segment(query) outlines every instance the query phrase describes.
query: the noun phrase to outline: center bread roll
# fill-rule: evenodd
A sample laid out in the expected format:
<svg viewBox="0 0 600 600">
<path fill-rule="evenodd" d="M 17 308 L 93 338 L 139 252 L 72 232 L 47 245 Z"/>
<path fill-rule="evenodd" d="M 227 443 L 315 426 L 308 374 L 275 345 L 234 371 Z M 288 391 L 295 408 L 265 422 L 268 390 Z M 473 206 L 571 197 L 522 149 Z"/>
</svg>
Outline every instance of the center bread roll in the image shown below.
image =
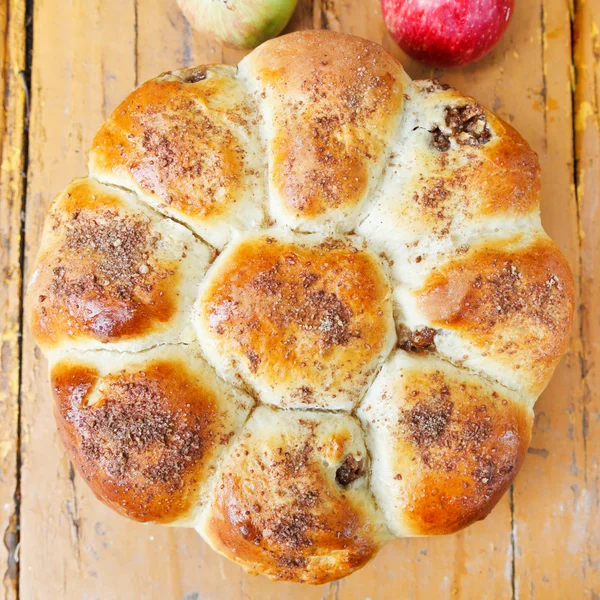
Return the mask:
<svg viewBox="0 0 600 600">
<path fill-rule="evenodd" d="M 304 236 L 275 231 L 245 237 L 231 244 L 212 266 L 203 283 L 196 309 L 198 338 L 206 354 L 224 377 L 246 382 L 264 402 L 288 408 L 353 409 L 374 376 L 378 364 L 390 351 L 396 339 L 392 314 L 391 292 L 384 264 L 378 257 L 362 247 L 359 240 L 325 238 L 321 236 Z"/>
</svg>

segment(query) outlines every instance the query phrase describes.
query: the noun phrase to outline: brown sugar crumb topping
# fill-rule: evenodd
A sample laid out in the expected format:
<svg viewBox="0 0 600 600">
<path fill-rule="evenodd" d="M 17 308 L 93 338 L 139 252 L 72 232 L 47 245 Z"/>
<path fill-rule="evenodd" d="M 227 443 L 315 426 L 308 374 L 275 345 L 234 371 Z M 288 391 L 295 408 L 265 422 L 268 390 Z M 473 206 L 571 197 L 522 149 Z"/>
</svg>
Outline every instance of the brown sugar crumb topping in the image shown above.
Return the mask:
<svg viewBox="0 0 600 600">
<path fill-rule="evenodd" d="M 364 462 L 362 459 L 358 460 L 352 455 L 348 455 L 340 467 L 336 470 L 336 474 L 335 478 L 337 483 L 342 487 L 346 487 L 363 475 L 364 471 Z"/>
<path fill-rule="evenodd" d="M 275 521 L 270 524 L 270 538 L 277 543 L 296 550 L 312 546 L 313 543 L 310 537 L 311 530 L 315 529 L 316 519 L 310 512 L 293 512 L 291 513 L 283 513 Z"/>
<path fill-rule="evenodd" d="M 413 199 L 414 201 L 423 207 L 429 209 L 438 209 L 443 202 L 448 198 L 449 192 L 447 184 L 442 177 L 434 182 L 431 186 L 424 189 L 419 193 L 415 192 Z M 442 219 L 444 215 L 440 213 L 438 217 Z"/>
<path fill-rule="evenodd" d="M 503 479 L 514 471 L 517 460 L 515 444 L 519 439 L 516 422 L 506 421 L 504 433 L 496 436 L 494 432 L 494 416 L 499 395 L 482 398 L 463 385 L 453 391 L 445 382 L 442 373 L 436 372 L 431 374 L 424 386 L 416 384 L 408 396 L 417 399 L 412 406 L 402 411 L 399 421 L 400 430 L 409 435 L 416 447 L 424 465 L 430 468 L 444 472 L 452 472 L 458 470 L 472 477 L 474 481 L 488 487 Z M 466 394 L 469 402 L 464 404 Z M 456 392 L 458 398 L 452 400 Z M 422 386 L 428 391 L 423 393 Z"/>
<path fill-rule="evenodd" d="M 423 327 L 410 333 L 406 339 L 400 343 L 400 348 L 406 351 L 410 352 L 435 351 L 435 340 L 436 330 L 428 327 Z"/>
<path fill-rule="evenodd" d="M 477 325 L 484 327 L 494 327 L 498 322 L 516 314 L 525 314 L 551 330 L 555 328 L 557 323 L 557 310 L 561 311 L 563 290 L 559 279 L 549 271 L 544 280 L 526 281 L 517 263 L 511 260 L 495 260 L 491 263 L 493 268 L 489 273 L 477 275 L 471 283 L 472 290 L 463 299 L 464 312 L 474 311 L 477 316 Z"/>
<path fill-rule="evenodd" d="M 422 91 L 429 94 L 436 92 L 440 92 L 450 90 L 451 86 L 447 84 L 443 84 L 439 81 L 435 79 L 424 80 L 425 85 L 422 86 Z"/>
<path fill-rule="evenodd" d="M 448 428 L 454 405 L 449 399 L 450 393 L 447 386 L 442 386 L 435 395 L 435 398 L 430 398 L 426 401 L 418 401 L 404 416 L 404 420 L 409 429 L 413 441 L 421 448 L 425 449 L 440 438 Z"/>
<path fill-rule="evenodd" d="M 239 182 L 237 176 L 239 165 L 227 164 L 220 152 L 192 151 L 204 139 L 211 137 L 220 138 L 223 149 L 231 147 L 235 141 L 231 132 L 195 110 L 193 119 L 177 114 L 164 113 L 161 117 L 162 121 L 153 126 L 149 122 L 143 129 L 140 142 L 143 149 L 147 154 L 154 157 L 151 164 L 158 166 L 163 172 L 157 183 L 155 176 L 150 174 L 145 165 L 133 166 L 132 171 L 140 178 L 140 182 L 146 187 L 157 187 L 157 191 L 163 190 L 163 182 L 174 182 L 182 193 L 184 186 L 176 183 L 180 180 L 190 180 L 203 181 L 201 202 L 210 204 L 217 202 L 218 191 L 222 188 L 235 187 Z M 196 206 L 199 200 L 187 195 L 179 199 L 193 205 L 201 211 L 202 206 Z M 241 146 L 236 146 L 235 151 L 241 157 L 243 153 Z M 170 194 L 163 194 L 166 202 L 171 203 Z M 202 209 L 209 213 L 209 207 Z M 189 111 L 194 107 L 190 104 Z"/>
<path fill-rule="evenodd" d="M 325 349 L 335 345 L 345 345 L 353 338 L 359 335 L 350 329 L 353 312 L 335 293 L 328 293 L 323 290 L 316 290 L 305 294 L 302 302 L 295 306 L 286 298 L 281 298 L 282 311 L 277 317 L 285 327 L 295 323 L 303 331 L 318 334 Z"/>
<path fill-rule="evenodd" d="M 327 114 L 316 118 L 310 125 L 301 125 L 306 130 L 300 134 L 310 140 L 310 152 L 312 161 L 316 166 L 303 172 L 305 167 L 307 150 L 304 145 L 298 145 L 283 135 L 280 141 L 282 145 L 281 164 L 277 170 L 275 176 L 290 206 L 297 211 L 309 213 L 313 211 L 339 207 L 361 192 L 364 188 L 366 180 L 365 169 L 360 163 L 360 152 L 362 145 L 356 144 L 349 148 L 339 136 L 340 128 L 344 126 L 340 116 Z M 298 127 L 290 123 L 284 127 L 284 132 Z M 361 155 L 365 158 L 371 158 L 371 152 L 364 150 Z"/>
<path fill-rule="evenodd" d="M 351 340 L 361 335 L 352 328 L 353 311 L 337 294 L 316 288 L 321 276 L 308 270 L 300 272 L 298 277 L 290 277 L 287 266 L 294 270 L 300 265 L 300 260 L 294 253 L 290 253 L 281 260 L 277 260 L 273 266 L 256 274 L 250 283 L 250 287 L 264 297 L 268 305 L 268 319 L 282 329 L 294 325 L 304 332 L 316 334 L 325 350 L 333 346 L 343 346 L 348 344 Z M 240 303 L 230 299 L 210 305 L 209 320 L 218 334 L 223 334 L 226 330 L 223 324 L 233 318 L 240 319 Z M 256 321 L 249 317 L 241 333 L 261 327 Z M 253 357 L 246 353 L 254 370 L 258 368 L 261 359 L 252 351 Z M 289 341 L 293 345 L 293 336 Z"/>
<path fill-rule="evenodd" d="M 122 215 L 112 210 L 106 210 L 99 214 L 80 211 L 75 211 L 66 226 L 67 230 L 64 248 L 74 253 L 74 261 L 81 256 L 93 257 L 94 267 L 74 280 L 68 277 L 68 267 L 58 266 L 53 269 L 52 292 L 58 296 L 79 296 L 91 294 L 104 296 L 107 290 L 121 300 L 127 301 L 132 299 L 135 290 L 140 289 L 147 293 L 152 291 L 148 276 L 153 270 L 148 263 L 151 254 L 160 239 L 160 234 L 150 232 L 148 222 L 144 220 Z"/>
<path fill-rule="evenodd" d="M 352 317 L 352 310 L 334 294 L 320 290 L 307 294 L 305 305 L 293 310 L 293 318 L 304 331 L 318 331 L 326 347 L 337 345 L 345 345 L 356 335 L 351 332 L 349 327 Z"/>
<path fill-rule="evenodd" d="M 276 464 L 277 469 L 282 477 L 287 478 L 294 478 L 299 475 L 302 471 L 306 469 L 311 460 L 311 456 L 313 452 L 313 438 L 311 435 L 310 441 L 306 441 L 301 447 L 296 447 L 282 452 L 281 458 Z"/>
<path fill-rule="evenodd" d="M 494 270 L 487 276 L 478 275 L 472 282 L 472 287 L 476 290 L 480 290 L 484 296 L 489 296 L 493 304 L 492 310 L 489 311 L 489 324 L 494 325 L 497 317 L 521 311 L 529 298 L 523 294 L 521 282 L 521 273 L 515 264 L 511 261 L 507 261 L 499 270 Z"/>
<path fill-rule="evenodd" d="M 271 296 L 274 309 L 271 315 L 274 321 L 285 327 L 295 323 L 302 331 L 317 333 L 320 337 L 325 348 L 335 345 L 345 345 L 356 335 L 349 329 L 353 314 L 351 310 L 336 294 L 318 290 L 310 289 L 320 277 L 308 271 L 300 275 L 302 291 L 298 289 L 298 285 L 285 280 L 279 273 L 283 268 L 282 262 L 277 262 L 271 269 L 258 273 L 252 283 L 252 287 L 267 296 Z M 292 254 L 285 258 L 291 264 L 295 264 L 296 259 Z"/>
<path fill-rule="evenodd" d="M 313 402 L 314 398 L 314 394 L 313 389 L 308 386 L 301 386 L 293 393 L 293 397 L 301 401 L 301 402 L 309 404 Z"/>
<path fill-rule="evenodd" d="M 301 88 L 311 103 L 317 105 L 330 98 L 333 91 L 332 85 L 336 88 L 335 93 L 343 105 L 344 110 L 339 111 L 339 117 L 346 123 L 357 123 L 367 118 L 377 111 L 385 110 L 391 103 L 396 86 L 396 79 L 390 72 L 375 74 L 369 69 L 362 66 L 352 69 L 352 76 L 343 81 L 341 89 L 337 87 L 340 82 L 337 78 L 333 80 L 320 69 L 315 70 L 310 77 L 302 81 Z M 365 50 L 363 54 L 364 60 L 370 54 L 370 50 Z"/>
<path fill-rule="evenodd" d="M 287 102 L 286 111 L 294 116 L 282 118 L 277 145 L 280 152 L 274 177 L 289 207 L 298 212 L 313 216 L 328 210 L 355 203 L 367 186 L 367 163 L 376 159 L 382 150 L 382 141 L 373 129 L 363 125 L 370 122 L 387 121 L 403 100 L 395 76 L 390 72 L 373 73 L 371 69 L 359 64 L 350 77 L 340 77 L 338 73 L 331 75 L 331 67 L 324 70 L 317 66 L 308 78 L 301 80 L 300 89 L 308 102 L 294 98 Z M 361 64 L 366 58 L 367 50 L 361 57 Z M 355 133 L 358 128 L 362 134 Z"/>
<path fill-rule="evenodd" d="M 242 496 L 227 509 L 230 521 L 236 523 L 238 530 L 244 538 L 256 545 L 266 544 L 267 550 L 272 543 L 283 547 L 276 557 L 279 565 L 283 567 L 304 564 L 303 551 L 313 545 L 315 538 L 326 527 L 323 517 L 314 509 L 327 499 L 322 493 L 314 456 L 314 437 L 311 432 L 304 444 L 285 449 L 280 447 L 275 454 L 265 461 L 258 461 L 261 472 L 256 484 L 272 482 L 277 483 L 273 501 L 283 501 L 279 508 L 262 507 L 249 497 L 248 502 L 252 501 L 252 509 Z M 243 486 L 235 493 L 243 495 L 247 488 Z M 242 446 L 242 455 L 248 455 L 248 450 L 244 451 Z"/>
<path fill-rule="evenodd" d="M 288 569 L 293 571 L 297 569 L 306 567 L 308 563 L 308 559 L 302 556 L 298 556 L 278 555 L 277 558 L 277 565 L 283 569 Z"/>
<path fill-rule="evenodd" d="M 214 411 L 208 407 L 200 414 L 193 414 L 181 407 L 171 409 L 165 400 L 166 393 L 161 378 L 167 376 L 158 365 L 152 375 L 152 369 L 146 370 L 146 378 L 140 379 L 135 375 L 120 374 L 103 392 L 103 399 L 95 405 L 82 407 L 74 402 L 66 415 L 66 420 L 73 424 L 81 439 L 81 448 L 86 465 L 103 466 L 106 473 L 117 485 L 127 486 L 134 482 L 145 487 L 160 484 L 164 485 L 171 493 L 181 488 L 186 470 L 202 458 L 208 445 L 214 443 L 211 430 L 215 417 Z"/>
<path fill-rule="evenodd" d="M 445 127 L 438 126 L 431 130 L 433 147 L 442 152 L 450 150 L 452 138 L 458 145 L 481 146 L 489 142 L 492 136 L 484 110 L 479 104 L 470 104 L 460 107 L 445 107 Z"/>
<path fill-rule="evenodd" d="M 311 287 L 319 280 L 320 276 L 315 273 L 303 273 L 301 276 L 302 286 L 306 289 Z"/>
<path fill-rule="evenodd" d="M 180 94 L 174 99 L 166 99 L 163 106 L 149 105 L 131 111 L 131 132 L 127 137 L 130 146 L 128 166 L 137 183 L 146 190 L 157 195 L 167 204 L 202 217 L 217 215 L 225 209 L 224 190 L 228 190 L 227 199 L 231 203 L 237 199 L 239 187 L 242 179 L 245 151 L 231 128 L 204 113 L 200 102 L 188 94 Z M 191 83 L 201 80 L 202 74 L 201 70 L 195 74 L 190 74 L 186 82 Z M 172 81 L 164 85 L 183 85 Z"/>
</svg>

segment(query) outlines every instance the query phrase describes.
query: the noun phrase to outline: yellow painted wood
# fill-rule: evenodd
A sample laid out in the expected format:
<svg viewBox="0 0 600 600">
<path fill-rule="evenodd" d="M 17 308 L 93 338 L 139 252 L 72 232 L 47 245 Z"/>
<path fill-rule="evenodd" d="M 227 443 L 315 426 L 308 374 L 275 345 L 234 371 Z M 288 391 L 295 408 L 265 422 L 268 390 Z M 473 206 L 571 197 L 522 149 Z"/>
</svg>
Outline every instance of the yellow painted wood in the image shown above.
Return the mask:
<svg viewBox="0 0 600 600">
<path fill-rule="evenodd" d="M 0 595 L 6 599 L 17 598 L 18 561 L 18 512 L 17 475 L 19 401 L 21 307 L 21 214 L 23 201 L 24 131 L 26 116 L 25 71 L 25 10 L 22 3 L 12 0 L 1 0 L 0 5 L 0 32 L 6 42 L 0 46 L 0 63 L 2 70 L 2 78 L 0 82 L 0 96 L 3 100 L 3 109 L 0 114 L 0 523 L 4 544 L 0 545 L 0 557 L 2 580 Z"/>
<path fill-rule="evenodd" d="M 579 345 L 582 404 L 582 421 L 581 434 L 584 446 L 583 458 L 577 465 L 584 483 L 573 488 L 573 502 L 577 510 L 585 515 L 585 535 L 578 539 L 575 549 L 579 556 L 578 564 L 584 583 L 585 595 L 600 595 L 600 405 L 597 389 L 600 384 L 600 366 L 598 345 L 600 340 L 600 322 L 596 308 L 600 302 L 600 236 L 598 230 L 600 219 L 600 3 L 589 0 L 577 0 L 574 24 L 575 41 L 574 48 L 575 108 L 576 179 L 580 224 L 581 272 L 581 324 Z"/>
</svg>

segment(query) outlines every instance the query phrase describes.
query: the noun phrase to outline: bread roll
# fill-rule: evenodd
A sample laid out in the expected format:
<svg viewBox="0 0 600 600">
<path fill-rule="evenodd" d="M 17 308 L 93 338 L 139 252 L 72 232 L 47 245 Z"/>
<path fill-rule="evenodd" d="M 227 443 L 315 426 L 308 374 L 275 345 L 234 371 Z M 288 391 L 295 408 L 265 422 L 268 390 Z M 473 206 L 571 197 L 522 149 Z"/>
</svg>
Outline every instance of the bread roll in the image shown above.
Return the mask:
<svg viewBox="0 0 600 600">
<path fill-rule="evenodd" d="M 211 506 L 204 513 L 200 522 L 200 532 L 214 549 L 253 572 L 263 573 L 274 579 L 312 583 L 324 583 L 347 575 L 366 564 L 389 537 L 382 515 L 376 507 L 368 485 L 369 459 L 359 424 L 350 415 L 276 410 L 263 406 L 256 410 L 237 439 L 220 469 Z"/>
<path fill-rule="evenodd" d="M 134 354 L 102 351 L 81 353 L 67 353 L 51 366 L 50 377 L 57 423 L 61 437 L 78 470 L 99 499 L 127 517 L 144 522 L 191 524 L 205 501 L 219 458 L 248 415 L 253 403 L 252 398 L 221 381 L 195 350 L 183 345 L 169 345 Z"/>
<path fill-rule="evenodd" d="M 444 534 L 452 533 L 486 516 L 510 485 L 524 458 L 529 443 L 533 418 L 531 403 L 521 395 L 450 364 L 430 354 L 418 354 L 397 350 L 386 362 L 363 402 L 358 413 L 368 432 L 367 438 L 373 462 L 371 484 L 378 504 L 384 510 L 391 529 L 396 536 Z"/>
<path fill-rule="evenodd" d="M 223 376 L 248 382 L 262 401 L 286 408 L 318 408 L 330 410 L 351 410 L 358 403 L 381 361 L 390 351 L 396 340 L 392 311 L 391 292 L 383 263 L 379 258 L 348 239 L 337 239 L 270 231 L 263 234 L 247 236 L 230 244 L 213 265 L 202 286 L 197 305 L 197 321 L 198 339 L 205 353 Z"/>
<path fill-rule="evenodd" d="M 58 352 L 75 348 L 83 350 L 109 347 L 114 350 L 141 350 L 160 343 L 188 341 L 192 339 L 191 312 L 200 282 L 214 253 L 179 224 L 162 218 L 139 202 L 132 193 L 100 184 L 93 178 L 74 180 L 52 204 L 47 219 L 35 270 L 29 286 L 29 314 L 32 331 L 40 347 L 47 352 Z"/>
<path fill-rule="evenodd" d="M 235 66 L 215 65 L 166 73 L 144 84 L 136 90 L 117 108 L 95 136 L 89 158 L 89 174 L 101 181 L 132 189 L 154 208 L 190 226 L 192 230 L 215 247 L 220 248 L 228 241 L 232 228 L 259 228 L 265 223 L 266 214 L 263 172 L 265 163 L 264 154 L 257 132 L 257 112 L 236 76 Z"/>
<path fill-rule="evenodd" d="M 374 189 L 384 166 L 389 144 L 401 120 L 406 90 L 411 82 L 397 61 L 380 46 L 361 38 L 323 31 L 317 33 L 308 30 L 266 42 L 240 63 L 240 75 L 255 94 L 263 119 L 263 136 L 267 143 L 268 177 L 272 214 L 279 224 L 309 232 L 322 231 L 334 225 L 341 231 L 349 231 L 354 227 L 360 211 Z"/>
</svg>

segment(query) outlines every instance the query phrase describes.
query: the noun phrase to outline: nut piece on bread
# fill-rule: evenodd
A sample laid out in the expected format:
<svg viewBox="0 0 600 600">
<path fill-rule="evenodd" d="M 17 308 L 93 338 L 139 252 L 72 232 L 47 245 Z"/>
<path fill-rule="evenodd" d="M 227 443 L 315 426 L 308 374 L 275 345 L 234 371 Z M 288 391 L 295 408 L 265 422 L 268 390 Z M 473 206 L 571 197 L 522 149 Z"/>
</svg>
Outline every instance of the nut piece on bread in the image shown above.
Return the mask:
<svg viewBox="0 0 600 600">
<path fill-rule="evenodd" d="M 214 549 L 251 572 L 279 580 L 317 584 L 340 579 L 365 565 L 392 537 L 450 534 L 486 517 L 516 477 L 530 442 L 534 405 L 567 348 L 573 319 L 574 285 L 567 261 L 542 228 L 540 216 L 540 172 L 537 155 L 512 127 L 467 96 L 434 81 L 411 81 L 398 62 L 379 45 L 345 34 L 308 30 L 265 42 L 236 66 L 215 65 L 172 71 L 143 84 L 121 103 L 95 136 L 89 158 L 89 177 L 73 181 L 51 205 L 26 303 L 31 330 L 49 361 L 56 420 L 67 453 L 98 498 L 123 515 L 139 521 L 194 527 Z"/>
</svg>

